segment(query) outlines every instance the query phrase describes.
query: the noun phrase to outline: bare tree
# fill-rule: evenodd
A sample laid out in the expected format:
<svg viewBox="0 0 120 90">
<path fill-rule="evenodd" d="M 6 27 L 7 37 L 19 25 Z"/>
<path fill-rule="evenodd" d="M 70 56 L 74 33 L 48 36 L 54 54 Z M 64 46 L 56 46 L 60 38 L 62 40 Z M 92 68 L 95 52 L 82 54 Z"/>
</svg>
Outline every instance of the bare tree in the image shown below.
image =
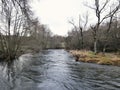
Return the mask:
<svg viewBox="0 0 120 90">
<path fill-rule="evenodd" d="M 71 21 L 67 21 L 72 25 L 73 25 L 74 29 L 75 30 L 77 34 L 78 44 L 79 45 L 80 45 L 80 42 L 81 41 L 78 28 L 76 24 L 75 26 L 75 23 L 73 19 Z M 80 48 L 80 46 L 79 46 L 79 50 Z"/>
<path fill-rule="evenodd" d="M 116 17 L 117 13 L 117 11 L 120 9 L 116 9 L 116 11 L 114 11 L 114 13 L 110 16 L 109 21 L 107 24 L 106 33 L 105 31 L 106 35 L 105 41 L 103 49 L 103 53 L 105 53 L 106 49 L 106 48 L 109 44 L 109 37 L 112 37 L 113 35 L 113 38 L 118 39 L 118 34 L 119 34 L 118 30 L 119 32 L 118 28 L 119 30 L 118 25 L 118 17 Z M 116 32 L 114 33 L 111 35 L 112 31 L 113 32 Z M 114 30 L 115 31 L 113 31 L 113 30 Z"/>
<path fill-rule="evenodd" d="M 82 18 L 81 20 L 80 15 L 79 16 L 79 28 L 81 36 L 81 39 L 82 49 L 84 49 L 84 41 L 83 30 L 85 30 L 88 22 L 88 12 L 85 17 L 85 21 L 83 27 L 81 23 Z"/>
<path fill-rule="evenodd" d="M 1 23 L 0 28 L 0 42 L 1 40 L 0 45 L 1 49 L 0 50 L 2 54 L 0 58 L 2 58 L 8 61 L 9 62 L 14 59 L 15 59 L 18 54 L 20 53 L 22 38 L 24 36 L 28 29 L 27 26 L 28 28 L 28 18 L 25 13 L 26 12 L 28 11 L 23 11 L 27 8 L 25 7 L 27 2 L 18 0 L 1 0 L 0 5 L 1 5 L 0 8 L 1 6 L 0 15 L 1 18 L 0 23 Z"/>
<path fill-rule="evenodd" d="M 51 34 L 50 30 L 47 25 L 41 24 L 37 18 L 35 19 L 33 19 L 30 27 L 32 28 L 30 29 L 29 34 L 31 39 L 30 42 L 34 42 L 35 43 L 31 44 L 33 46 L 27 45 L 31 47 L 31 48 L 36 47 L 33 49 L 38 49 L 38 51 L 42 49 L 45 49 L 50 46 L 47 45 L 49 44 L 49 40 L 51 36 Z"/>
<path fill-rule="evenodd" d="M 103 21 L 109 18 L 111 18 L 110 21 L 111 19 L 108 30 L 109 31 L 111 25 L 112 19 L 112 18 L 117 11 L 119 10 L 120 6 L 120 1 L 118 1 L 118 3 L 115 7 L 114 9 L 113 9 L 105 15 L 102 17 L 103 13 L 107 7 L 108 3 L 109 5 L 110 0 L 106 0 L 103 5 L 100 4 L 100 0 L 93 0 L 95 1 L 94 6 L 96 7 L 90 7 L 89 5 L 90 8 L 95 10 L 95 12 L 97 19 L 97 24 L 95 26 L 91 26 L 92 31 L 93 30 L 94 44 L 94 51 L 96 55 L 97 51 L 97 42 L 98 40 L 97 33 L 99 30 L 100 25 L 104 22 Z"/>
<path fill-rule="evenodd" d="M 88 22 L 88 12 L 84 18 L 84 22 L 82 22 L 82 19 L 80 15 L 79 16 L 79 26 L 75 25 L 73 18 L 71 21 L 68 22 L 73 25 L 75 30 L 77 34 L 79 44 L 79 46 L 81 41 L 82 50 L 83 48 L 84 50 L 84 41 L 83 30 L 85 30 Z M 81 36 L 81 37 L 80 38 L 80 36 Z"/>
</svg>

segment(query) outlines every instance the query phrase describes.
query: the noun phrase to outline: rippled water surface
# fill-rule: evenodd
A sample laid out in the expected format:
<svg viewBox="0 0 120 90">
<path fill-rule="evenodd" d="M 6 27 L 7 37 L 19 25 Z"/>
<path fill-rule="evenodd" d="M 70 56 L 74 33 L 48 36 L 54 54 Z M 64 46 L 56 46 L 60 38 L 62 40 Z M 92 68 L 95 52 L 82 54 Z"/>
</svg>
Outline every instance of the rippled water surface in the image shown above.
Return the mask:
<svg viewBox="0 0 120 90">
<path fill-rule="evenodd" d="M 80 62 L 75 62 L 74 58 L 67 52 L 64 50 L 48 50 L 44 51 L 34 55 L 24 55 L 20 57 L 21 63 L 19 63 L 16 65 L 21 67 L 16 67 L 16 71 L 14 73 L 14 79 L 10 82 L 5 81 L 3 78 L 0 78 L 0 90 L 43 90 L 120 90 L 120 67 L 113 66 L 109 66 L 84 63 Z"/>
</svg>

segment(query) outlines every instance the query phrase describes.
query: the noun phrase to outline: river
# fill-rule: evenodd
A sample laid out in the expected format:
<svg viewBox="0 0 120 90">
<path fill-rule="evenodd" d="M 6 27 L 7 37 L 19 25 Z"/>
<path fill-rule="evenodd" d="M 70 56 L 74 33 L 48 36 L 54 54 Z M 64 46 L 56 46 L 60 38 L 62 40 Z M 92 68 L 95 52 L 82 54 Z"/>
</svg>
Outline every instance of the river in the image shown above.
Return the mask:
<svg viewBox="0 0 120 90">
<path fill-rule="evenodd" d="M 49 49 L 51 50 L 46 50 L 41 52 L 34 55 L 28 54 L 22 55 L 16 63 L 15 61 L 14 72 L 10 75 L 14 78 L 12 80 L 8 82 L 7 79 L 4 79 L 5 75 L 3 75 L 2 71 L 0 74 L 0 90 L 120 90 L 120 67 L 114 66 L 100 65 L 88 63 L 79 62 L 75 62 L 75 61 L 74 57 L 64 50 L 63 49 L 59 50 L 55 50 Z"/>
</svg>

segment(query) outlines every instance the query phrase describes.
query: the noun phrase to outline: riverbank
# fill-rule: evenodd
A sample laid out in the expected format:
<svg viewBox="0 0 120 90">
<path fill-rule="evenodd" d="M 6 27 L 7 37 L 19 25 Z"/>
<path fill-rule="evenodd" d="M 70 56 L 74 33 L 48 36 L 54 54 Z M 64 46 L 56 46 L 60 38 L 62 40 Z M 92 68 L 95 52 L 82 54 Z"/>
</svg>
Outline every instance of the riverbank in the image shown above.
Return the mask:
<svg viewBox="0 0 120 90">
<path fill-rule="evenodd" d="M 75 57 L 76 61 L 86 62 L 90 63 L 94 63 L 104 65 L 111 65 L 120 66 L 120 55 L 115 53 L 108 53 L 102 54 L 104 53 L 99 53 L 96 55 L 95 56 L 94 52 L 90 51 L 81 50 L 83 51 L 75 50 L 70 50 L 69 52 Z"/>
<path fill-rule="evenodd" d="M 39 53 L 42 49 L 36 46 L 37 47 L 31 47 L 30 45 L 28 46 L 23 45 L 19 51 L 17 51 L 16 55 L 11 56 L 10 58 L 6 56 L 9 56 L 5 54 L 7 53 L 4 53 L 0 52 L 0 62 L 8 62 L 6 63 L 10 62 L 10 63 L 17 59 L 19 57 L 24 54 L 28 54 L 29 53 L 34 54 Z M 12 53 L 12 52 L 11 51 L 11 53 Z"/>
</svg>

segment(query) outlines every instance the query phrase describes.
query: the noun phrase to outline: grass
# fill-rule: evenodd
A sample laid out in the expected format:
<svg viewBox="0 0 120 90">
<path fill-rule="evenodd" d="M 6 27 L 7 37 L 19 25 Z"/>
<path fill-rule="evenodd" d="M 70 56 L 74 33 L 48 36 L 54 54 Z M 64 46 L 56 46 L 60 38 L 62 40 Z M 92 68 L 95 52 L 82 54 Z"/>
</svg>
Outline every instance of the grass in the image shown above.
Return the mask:
<svg viewBox="0 0 120 90">
<path fill-rule="evenodd" d="M 78 50 L 70 50 L 70 52 L 76 59 L 76 61 L 79 61 L 91 63 L 95 63 L 105 65 L 113 65 L 120 66 L 120 55 L 116 55 L 115 53 L 108 53 L 102 54 L 104 53 L 98 53 L 96 56 L 95 53 L 91 51 L 81 50 L 82 51 Z"/>
</svg>

